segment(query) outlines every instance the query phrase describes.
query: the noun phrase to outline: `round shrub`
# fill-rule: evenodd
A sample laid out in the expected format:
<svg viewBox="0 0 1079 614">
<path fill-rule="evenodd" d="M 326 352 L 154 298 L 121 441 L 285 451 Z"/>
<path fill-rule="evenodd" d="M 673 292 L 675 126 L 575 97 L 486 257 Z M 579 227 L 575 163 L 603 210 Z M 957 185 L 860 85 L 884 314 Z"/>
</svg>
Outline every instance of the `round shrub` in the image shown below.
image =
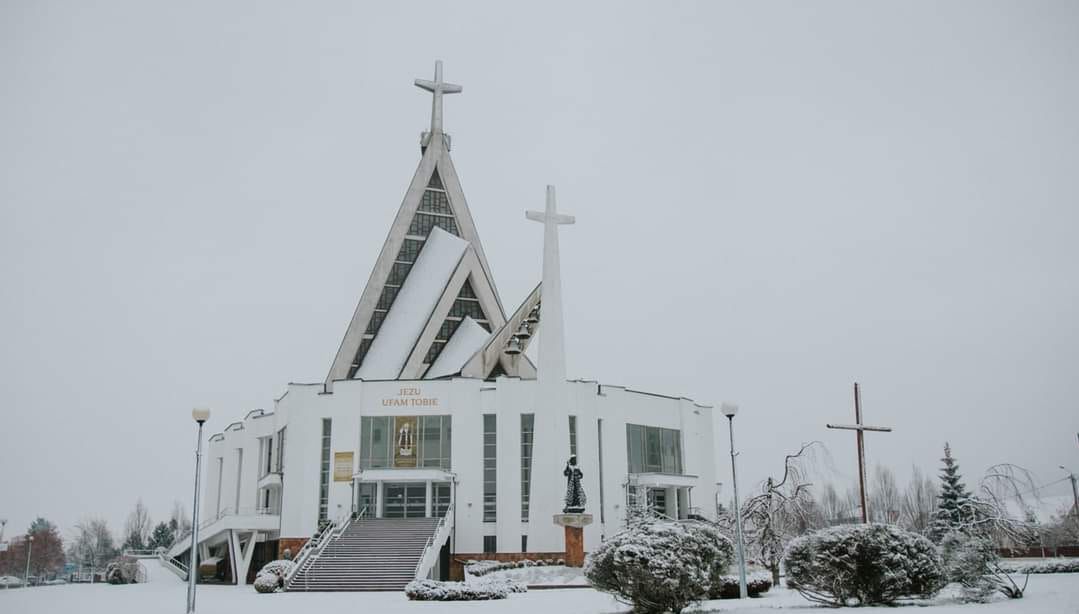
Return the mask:
<svg viewBox="0 0 1079 614">
<path fill-rule="evenodd" d="M 612 594 L 620 600 L 633 606 L 635 612 L 652 613 L 668 611 L 679 612 L 692 603 L 707 598 L 713 585 L 719 584 L 733 557 L 732 543 L 711 525 L 698 522 L 643 521 L 632 524 L 604 542 L 589 555 L 584 565 L 584 573 L 594 588 Z"/>
<path fill-rule="evenodd" d="M 935 546 L 926 538 L 893 526 L 878 524 L 862 524 L 828 528 L 795 539 L 788 547 L 784 561 L 787 572 L 787 586 L 797 590 L 809 600 L 833 606 L 889 604 L 906 597 L 930 597 L 940 590 L 946 581 L 940 556 Z"/>
<path fill-rule="evenodd" d="M 294 562 L 287 560 L 276 560 L 267 563 L 262 567 L 256 576 L 254 587 L 257 592 L 262 593 L 274 592 L 283 589 L 285 584 L 285 578 L 295 565 Z"/>
</svg>

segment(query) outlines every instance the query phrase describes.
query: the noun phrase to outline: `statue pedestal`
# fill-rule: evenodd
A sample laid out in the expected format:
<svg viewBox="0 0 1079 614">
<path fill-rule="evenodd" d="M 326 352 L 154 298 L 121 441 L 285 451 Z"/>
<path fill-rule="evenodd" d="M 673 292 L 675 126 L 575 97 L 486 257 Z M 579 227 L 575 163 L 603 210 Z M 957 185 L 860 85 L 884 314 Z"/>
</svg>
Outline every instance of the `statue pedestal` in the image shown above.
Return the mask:
<svg viewBox="0 0 1079 614">
<path fill-rule="evenodd" d="M 556 514 L 553 518 L 554 524 L 564 527 L 565 535 L 565 562 L 567 567 L 582 567 L 584 560 L 584 551 L 583 528 L 593 522 L 592 514 L 574 513 L 572 514 Z"/>
</svg>

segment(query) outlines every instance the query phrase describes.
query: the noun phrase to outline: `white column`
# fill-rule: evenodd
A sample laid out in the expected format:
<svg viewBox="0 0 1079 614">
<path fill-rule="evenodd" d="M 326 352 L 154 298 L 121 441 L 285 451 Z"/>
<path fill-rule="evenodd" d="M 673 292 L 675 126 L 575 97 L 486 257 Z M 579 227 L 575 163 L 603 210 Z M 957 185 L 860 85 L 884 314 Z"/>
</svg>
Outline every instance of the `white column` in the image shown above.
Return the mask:
<svg viewBox="0 0 1079 614">
<path fill-rule="evenodd" d="M 432 482 L 429 480 L 425 482 L 425 518 L 432 518 L 432 494 L 433 496 Z"/>
<path fill-rule="evenodd" d="M 379 480 L 376 484 L 375 518 L 382 518 L 383 508 L 383 482 Z"/>
</svg>

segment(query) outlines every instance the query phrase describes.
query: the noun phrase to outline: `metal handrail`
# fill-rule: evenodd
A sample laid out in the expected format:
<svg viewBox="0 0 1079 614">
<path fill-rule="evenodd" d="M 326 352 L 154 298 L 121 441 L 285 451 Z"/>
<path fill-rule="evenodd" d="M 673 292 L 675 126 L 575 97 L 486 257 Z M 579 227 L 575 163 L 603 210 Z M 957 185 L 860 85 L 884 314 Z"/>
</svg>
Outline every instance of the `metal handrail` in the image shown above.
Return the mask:
<svg viewBox="0 0 1079 614">
<path fill-rule="evenodd" d="M 292 582 L 295 576 L 308 562 L 312 563 L 317 560 L 329 542 L 342 534 L 352 522 L 352 514 L 338 516 L 334 523 L 326 526 L 320 531 L 316 532 L 312 539 L 308 540 L 293 560 L 294 564 L 285 577 L 285 583 L 286 587 Z M 366 514 L 367 508 L 366 505 L 357 517 L 361 517 Z M 305 589 L 307 579 L 305 576 Z"/>
<path fill-rule="evenodd" d="M 442 533 L 443 529 L 447 527 L 449 522 L 447 519 L 452 519 L 455 510 L 449 508 L 445 515 L 441 517 L 432 534 L 428 536 L 424 546 L 423 553 L 414 570 L 414 579 L 420 579 L 421 569 L 426 566 L 428 555 L 428 550 L 432 547 L 435 540 Z"/>
</svg>

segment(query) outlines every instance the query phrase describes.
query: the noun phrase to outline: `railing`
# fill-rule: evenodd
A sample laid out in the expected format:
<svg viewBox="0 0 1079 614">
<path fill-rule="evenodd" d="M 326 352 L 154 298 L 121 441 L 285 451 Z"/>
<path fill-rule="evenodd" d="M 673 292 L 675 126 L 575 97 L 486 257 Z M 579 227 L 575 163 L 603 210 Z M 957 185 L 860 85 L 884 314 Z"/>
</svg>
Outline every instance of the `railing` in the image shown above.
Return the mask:
<svg viewBox="0 0 1079 614">
<path fill-rule="evenodd" d="M 124 549 L 121 554 L 123 556 L 137 558 L 146 558 L 157 557 L 159 549 Z"/>
<path fill-rule="evenodd" d="M 303 567 L 316 562 L 328 544 L 343 533 L 351 523 L 354 517 L 351 513 L 345 513 L 338 517 L 333 523 L 326 526 L 315 534 L 301 549 L 293 561 L 295 563 L 285 577 L 285 586 L 288 587 Z M 366 507 L 355 517 L 361 517 L 366 514 Z M 305 574 L 305 585 L 307 579 Z"/>
<path fill-rule="evenodd" d="M 425 544 L 422 557 L 418 562 L 414 574 L 414 579 L 424 579 L 431 571 L 438 559 L 441 544 L 448 538 L 449 532 L 453 525 L 453 517 L 454 511 L 451 507 L 440 520 L 435 530 L 428 538 Z M 437 543 L 438 548 L 434 547 Z"/>
<path fill-rule="evenodd" d="M 280 511 L 274 508 L 260 507 L 242 507 L 235 510 L 232 508 L 225 508 L 221 510 L 215 515 L 200 522 L 199 527 L 200 533 L 206 528 L 224 518 L 231 516 L 239 516 L 252 515 L 256 516 L 273 515 L 279 515 Z M 180 543 L 190 538 L 192 529 L 188 528 L 178 534 L 170 546 L 170 549 Z"/>
<path fill-rule="evenodd" d="M 187 580 L 189 571 L 188 566 L 184 564 L 174 557 L 169 557 L 164 549 L 159 549 L 158 554 L 159 559 L 164 566 L 174 572 L 182 579 Z"/>
</svg>

